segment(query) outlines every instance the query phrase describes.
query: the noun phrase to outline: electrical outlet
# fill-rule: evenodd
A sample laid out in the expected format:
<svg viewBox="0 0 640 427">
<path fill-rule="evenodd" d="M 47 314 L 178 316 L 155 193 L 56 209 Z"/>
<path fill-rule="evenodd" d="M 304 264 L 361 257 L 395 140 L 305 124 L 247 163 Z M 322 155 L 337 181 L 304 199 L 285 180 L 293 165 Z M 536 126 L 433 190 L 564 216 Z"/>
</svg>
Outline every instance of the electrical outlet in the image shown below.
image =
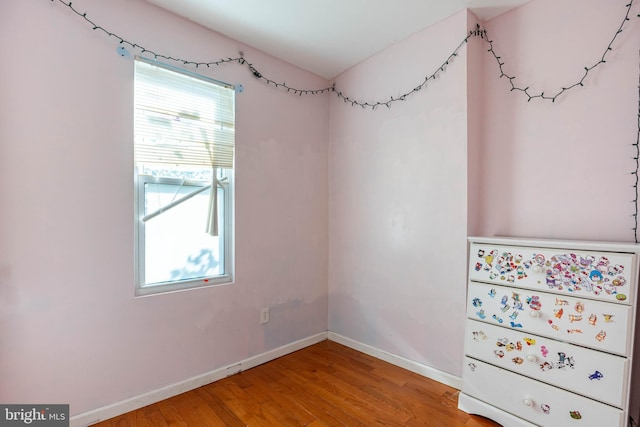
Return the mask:
<svg viewBox="0 0 640 427">
<path fill-rule="evenodd" d="M 270 318 L 270 311 L 268 307 L 264 308 L 262 308 L 260 314 L 260 322 L 261 324 L 265 324 L 269 322 Z"/>
</svg>

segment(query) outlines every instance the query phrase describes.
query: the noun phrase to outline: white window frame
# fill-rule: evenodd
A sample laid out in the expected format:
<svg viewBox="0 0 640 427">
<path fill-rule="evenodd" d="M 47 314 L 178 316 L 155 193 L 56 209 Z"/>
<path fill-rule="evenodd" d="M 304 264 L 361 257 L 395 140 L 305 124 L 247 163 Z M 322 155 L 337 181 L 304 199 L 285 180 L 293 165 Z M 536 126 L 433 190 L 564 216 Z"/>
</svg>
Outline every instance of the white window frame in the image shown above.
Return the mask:
<svg viewBox="0 0 640 427">
<path fill-rule="evenodd" d="M 154 218 L 145 218 L 145 184 L 152 183 L 175 185 L 186 185 L 199 187 L 211 187 L 213 183 L 206 181 L 186 180 L 179 178 L 169 178 L 146 175 L 136 165 L 134 178 L 135 230 L 135 295 L 140 296 L 213 286 L 225 284 L 230 284 L 234 282 L 234 169 L 218 169 L 222 173 L 212 182 L 217 183 L 216 191 L 221 188 L 223 193 L 221 210 L 224 218 L 223 224 L 218 231 L 223 237 L 220 247 L 222 262 L 223 273 L 218 275 L 154 283 L 145 283 L 145 222 Z M 214 83 L 229 86 L 225 83 L 220 82 L 183 70 L 162 64 L 158 65 L 173 71 Z M 214 191 L 210 188 L 206 192 Z M 161 211 L 156 215 L 162 215 Z M 176 204 L 180 203 L 179 199 Z"/>
<path fill-rule="evenodd" d="M 224 221 L 219 233 L 224 235 L 223 243 L 219 249 L 222 253 L 223 260 L 222 264 L 224 273 L 220 275 L 195 278 L 168 282 L 152 283 L 146 284 L 144 275 L 145 271 L 145 223 L 143 214 L 145 210 L 145 183 L 198 186 L 203 187 L 210 186 L 210 182 L 202 181 L 183 180 L 178 178 L 171 178 L 155 177 L 136 173 L 135 179 L 136 183 L 136 237 L 136 268 L 137 287 L 136 296 L 190 289 L 200 287 L 220 285 L 233 283 L 233 222 L 232 173 L 228 173 L 228 179 L 218 181 L 218 186 L 223 190 L 223 203 Z"/>
</svg>

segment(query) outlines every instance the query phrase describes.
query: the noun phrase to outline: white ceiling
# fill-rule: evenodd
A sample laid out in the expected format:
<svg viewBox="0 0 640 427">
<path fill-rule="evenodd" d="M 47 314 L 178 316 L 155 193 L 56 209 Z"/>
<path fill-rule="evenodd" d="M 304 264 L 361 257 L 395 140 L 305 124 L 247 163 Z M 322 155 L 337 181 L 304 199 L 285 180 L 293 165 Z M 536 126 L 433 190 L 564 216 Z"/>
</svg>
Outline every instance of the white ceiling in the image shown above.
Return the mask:
<svg viewBox="0 0 640 427">
<path fill-rule="evenodd" d="M 524 4 L 530 0 L 145 0 L 238 41 L 324 77 L 330 79 L 385 48 L 466 8 L 471 9 L 479 19 L 485 21 Z"/>
</svg>

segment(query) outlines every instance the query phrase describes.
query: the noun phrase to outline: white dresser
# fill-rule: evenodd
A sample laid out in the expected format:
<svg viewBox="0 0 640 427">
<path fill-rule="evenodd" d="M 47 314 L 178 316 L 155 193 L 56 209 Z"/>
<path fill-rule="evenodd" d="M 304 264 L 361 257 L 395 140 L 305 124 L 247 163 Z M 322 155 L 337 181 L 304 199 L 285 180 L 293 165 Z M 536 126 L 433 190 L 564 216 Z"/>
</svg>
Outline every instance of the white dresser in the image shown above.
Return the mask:
<svg viewBox="0 0 640 427">
<path fill-rule="evenodd" d="M 630 399 L 636 302 L 640 245 L 575 241 L 560 241 L 507 238 L 469 238 L 469 273 L 465 335 L 465 352 L 459 408 L 466 412 L 486 416 L 507 427 L 542 426 L 625 427 L 638 425 L 637 409 Z"/>
</svg>

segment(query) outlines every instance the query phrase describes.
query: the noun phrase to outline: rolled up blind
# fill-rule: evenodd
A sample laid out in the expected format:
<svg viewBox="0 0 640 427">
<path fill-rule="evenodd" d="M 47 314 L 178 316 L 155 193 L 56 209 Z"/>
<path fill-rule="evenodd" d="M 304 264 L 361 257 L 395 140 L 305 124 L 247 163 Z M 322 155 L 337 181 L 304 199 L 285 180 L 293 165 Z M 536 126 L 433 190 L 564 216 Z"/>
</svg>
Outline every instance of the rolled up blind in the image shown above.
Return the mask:
<svg viewBox="0 0 640 427">
<path fill-rule="evenodd" d="M 235 135 L 235 92 L 232 86 L 202 77 L 196 77 L 185 71 L 177 71 L 137 57 L 135 63 L 135 159 L 137 163 L 165 164 L 222 168 L 233 168 Z"/>
</svg>

